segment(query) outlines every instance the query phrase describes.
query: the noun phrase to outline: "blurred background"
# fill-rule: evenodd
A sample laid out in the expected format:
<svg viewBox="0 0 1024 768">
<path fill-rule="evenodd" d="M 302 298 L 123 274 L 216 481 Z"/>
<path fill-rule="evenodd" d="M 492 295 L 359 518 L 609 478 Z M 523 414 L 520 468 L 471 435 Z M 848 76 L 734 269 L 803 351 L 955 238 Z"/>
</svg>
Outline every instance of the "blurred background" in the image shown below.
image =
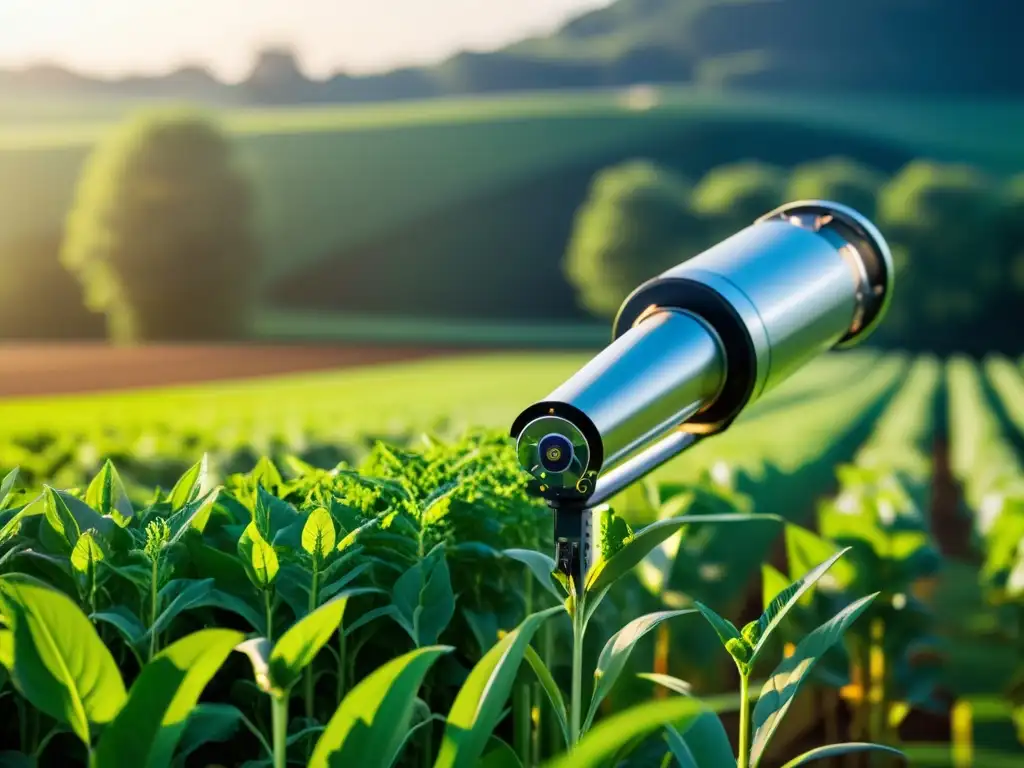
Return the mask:
<svg viewBox="0 0 1024 768">
<path fill-rule="evenodd" d="M 450 435 L 465 425 L 505 429 L 522 407 L 550 391 L 607 341 L 618 304 L 636 285 L 722 239 L 788 199 L 823 198 L 847 203 L 873 219 L 892 245 L 899 272 L 892 311 L 864 349 L 828 356 L 763 402 L 732 435 L 708 442 L 657 477 L 658 482 L 725 484 L 755 508 L 807 522 L 853 483 L 848 467 L 888 466 L 910 489 L 918 534 L 949 568 L 900 571 L 940 617 L 898 650 L 929 669 L 889 726 L 928 743 L 960 739 L 1009 754 L 1005 762 L 961 752 L 959 765 L 1019 765 L 1024 728 L 1024 577 L 1024 523 L 1024 377 L 1024 70 L 1018 50 L 1024 7 L 1013 0 L 299 0 L 0 1 L 0 466 L 20 466 L 26 482 L 81 487 L 110 456 L 133 487 L 166 486 L 205 452 L 219 476 L 251 469 L 260 456 L 296 455 L 320 468 L 361 455 L 376 439 L 413 440 L 424 428 Z M 748 579 L 772 544 L 722 544 L 654 588 L 690 590 L 749 612 L 761 589 Z M 657 515 L 658 503 L 639 492 L 621 502 L 637 521 Z M 950 703 L 974 696 L 981 704 L 957 736 Z M 720 577 L 735 546 L 750 566 L 730 581 Z M 942 656 L 921 655 L 924 635 L 944 638 Z M 819 727 L 811 703 L 792 740 Z"/>
<path fill-rule="evenodd" d="M 452 0 L 426 5 L 410 0 L 365 4 L 308 0 L 294 5 L 236 0 L 80 3 L 3 1 L 0 8 L 0 246 L 5 272 L 0 292 L 0 333 L 5 339 L 173 341 L 345 341 L 566 347 L 603 343 L 618 302 L 638 282 L 714 243 L 786 199 L 821 196 L 849 203 L 875 218 L 897 251 L 902 273 L 895 308 L 873 343 L 917 352 L 1020 352 L 1024 276 L 1024 80 L 1015 49 L 1022 11 L 1012 1 L 898 0 L 719 2 L 715 0 L 558 0 L 489 4 Z"/>
</svg>

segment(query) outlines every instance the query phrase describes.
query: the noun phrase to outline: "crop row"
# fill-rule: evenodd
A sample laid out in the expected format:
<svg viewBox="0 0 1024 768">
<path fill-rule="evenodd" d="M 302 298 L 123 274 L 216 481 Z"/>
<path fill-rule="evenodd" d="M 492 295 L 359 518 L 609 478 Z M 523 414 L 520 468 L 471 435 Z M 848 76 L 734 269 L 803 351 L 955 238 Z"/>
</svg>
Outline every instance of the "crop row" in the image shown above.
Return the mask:
<svg viewBox="0 0 1024 768">
<path fill-rule="evenodd" d="M 194 760 L 283 768 L 286 764 L 461 767 L 475 765 L 600 766 L 637 753 L 641 761 L 667 756 L 700 768 L 755 766 L 763 759 L 796 690 L 810 679 L 811 670 L 872 605 L 876 595 L 858 596 L 819 622 L 751 695 L 755 664 L 774 650 L 773 634 L 845 551 L 834 551 L 769 596 L 761 616 L 741 629 L 702 603 L 615 621 L 601 652 L 588 651 L 583 636 L 608 627 L 606 594 L 662 542 L 689 527 L 776 527 L 780 518 L 739 512 L 668 516 L 638 531 L 604 509 L 596 563 L 580 591 L 554 571 L 546 512 L 525 494 L 514 456 L 500 437 L 479 435 L 411 452 L 380 444 L 356 472 L 342 465 L 326 472 L 292 459 L 282 471 L 268 460 L 210 490 L 205 460 L 144 503 L 135 501 L 109 461 L 82 491 L 26 488 L 13 471 L 0 488 L 0 686 L 0 732 L 7 762 L 57 761 L 100 768 L 121 765 L 171 766 Z M 703 704 L 674 675 L 639 676 L 680 696 L 639 704 L 616 714 L 617 685 L 639 640 L 664 622 L 697 613 L 712 626 L 740 675 L 740 698 Z M 739 709 L 739 753 L 735 756 L 715 709 Z M 829 744 L 824 755 L 885 747 Z M 583 686 L 583 666 L 593 669 L 592 684 Z M 790 695 L 777 696 L 782 678 Z M 529 644 L 547 634 L 538 651 Z M 654 731 L 668 739 L 645 740 Z"/>
<path fill-rule="evenodd" d="M 278 438 L 271 460 L 254 455 L 241 473 L 207 459 L 177 477 L 184 455 L 214 444 L 238 414 L 255 421 L 276 401 L 269 386 L 222 388 L 214 421 L 174 432 L 174 409 L 163 412 L 165 444 L 148 456 L 133 456 L 122 435 L 144 435 L 161 397 L 141 394 L 103 433 L 93 433 L 95 457 L 48 457 L 3 487 L 0 508 L 0 573 L 25 575 L 65 594 L 113 658 L 128 697 L 155 659 L 186 653 L 175 645 L 210 626 L 244 635 L 211 670 L 198 720 L 178 721 L 179 748 L 198 734 L 223 733 L 195 744 L 194 756 L 227 764 L 270 765 L 281 731 L 270 704 L 281 688 L 254 674 L 239 643 L 272 652 L 307 616 L 338 616 L 323 645 L 291 683 L 284 739 L 288 760 L 309 761 L 348 696 L 394 661 L 449 643 L 411 693 L 414 714 L 403 725 L 401 765 L 430 766 L 445 750 L 456 701 L 500 636 L 522 643 L 523 674 L 510 668 L 481 750 L 510 748 L 524 766 L 555 757 L 575 737 L 651 697 L 651 684 L 717 694 L 726 681 L 711 669 L 746 652 L 731 635 L 667 620 L 714 604 L 735 629 L 753 617 L 744 597 L 759 566 L 765 607 L 790 584 L 815 571 L 816 591 L 793 604 L 774 631 L 791 651 L 840 612 L 859 606 L 844 639 L 816 657 L 815 693 L 789 715 L 808 724 L 824 716 L 833 742 L 846 736 L 904 747 L 900 730 L 910 713 L 949 716 L 944 696 L 964 694 L 952 625 L 993 660 L 998 654 L 970 633 L 975 609 L 998 604 L 1011 618 L 1001 629 L 1008 643 L 1021 642 L 1013 580 L 1015 549 L 979 538 L 986 562 L 973 572 L 939 554 L 930 517 L 936 403 L 946 382 L 953 451 L 963 436 L 972 449 L 952 456 L 956 473 L 981 495 L 992 455 L 1013 459 L 1014 446 L 987 394 L 986 383 L 1006 401 L 1021 377 L 1013 365 L 989 364 L 983 372 L 967 361 L 843 354 L 812 366 L 754 407 L 734 430 L 699 445 L 646 484 L 613 501 L 625 517 L 603 517 L 604 558 L 640 539 L 646 548 L 617 576 L 615 589 L 595 600 L 589 633 L 614 639 L 574 649 L 579 626 L 530 616 L 573 603 L 544 575 L 551 570 L 550 514 L 528 496 L 503 431 L 396 444 L 331 443 L 337 424 Z M 40 708 L 15 674 L 13 696 L 0 696 L 0 743 L 74 757 L 85 741 L 98 750 L 107 728 L 94 722 L 86 739 L 60 720 L 65 710 Z M 303 424 L 358 411 L 336 376 L 285 385 L 275 403 Z M 84 415 L 67 443 L 41 402 L 4 452 L 37 462 L 32 425 L 63 451 L 88 434 Z M 500 426 L 523 396 L 510 385 L 478 396 Z M 0 612 L 18 612 L 29 587 L 3 575 Z M 1004 463 L 1001 526 L 1018 519 L 1010 481 L 1022 476 Z M 589 716 L 581 701 L 603 688 L 600 677 L 576 687 L 580 666 L 604 669 L 609 681 Z M 113 448 L 130 460 L 121 473 L 99 460 Z M 536 363 L 515 383 L 545 391 Z M 609 675 L 609 653 L 628 636 L 635 638 Z M 182 415 L 203 396 L 199 389 L 179 395 Z M 785 560 L 765 564 L 782 530 Z M 71 480 L 62 492 L 48 474 L 50 463 Z M 552 378 L 577 361 L 550 360 L 547 375 Z M 984 592 L 951 595 L 967 578 Z M 1013 695 L 993 685 L 986 692 L 1013 706 Z M 654 654 L 639 639 L 650 631 L 658 638 Z M 1003 685 L 1014 669 L 990 665 Z M 417 374 L 422 382 L 440 371 L 436 365 Z M 842 701 L 854 715 L 848 724 L 841 719 Z M 966 664 L 978 680 L 990 672 Z M 714 708 L 739 706 L 711 697 Z"/>
</svg>

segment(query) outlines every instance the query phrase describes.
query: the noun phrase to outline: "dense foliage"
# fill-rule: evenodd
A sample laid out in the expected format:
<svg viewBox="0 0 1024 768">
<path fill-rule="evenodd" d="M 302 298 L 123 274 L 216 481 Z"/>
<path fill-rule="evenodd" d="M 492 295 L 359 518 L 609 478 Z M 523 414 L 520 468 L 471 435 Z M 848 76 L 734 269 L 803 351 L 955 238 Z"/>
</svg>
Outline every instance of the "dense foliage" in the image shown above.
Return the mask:
<svg viewBox="0 0 1024 768">
<path fill-rule="evenodd" d="M 345 759 L 389 765 L 533 765 L 544 758 L 596 766 L 628 758 L 652 733 L 667 727 L 664 759 L 709 768 L 733 762 L 732 747 L 713 709 L 690 697 L 687 683 L 665 674 L 649 680 L 685 695 L 671 704 L 643 703 L 604 721 L 610 694 L 640 639 L 668 619 L 700 612 L 717 632 L 741 674 L 739 768 L 758 765 L 801 683 L 876 596 L 855 599 L 810 632 L 776 669 L 750 711 L 748 687 L 754 664 L 775 629 L 842 552 L 769 594 L 763 615 L 740 631 L 705 604 L 636 617 L 612 635 L 595 661 L 590 705 L 583 709 L 584 635 L 610 589 L 662 542 L 690 526 L 771 523 L 779 518 L 731 512 L 668 517 L 636 531 L 607 509 L 599 510 L 598 559 L 579 588 L 537 546 L 546 543 L 538 505 L 526 497 L 510 451 L 494 439 L 477 434 L 456 445 L 433 445 L 415 453 L 379 445 L 356 473 L 343 464 L 326 471 L 292 460 L 287 480 L 269 460 L 210 489 L 205 459 L 188 470 L 169 491 L 157 490 L 147 502 L 135 503 L 109 460 L 85 489 L 28 491 L 13 470 L 0 485 L 0 685 L 9 686 L 4 744 L 20 746 L 3 754 L 6 761 L 111 765 L 120 760 L 148 766 L 186 765 L 201 760 L 283 767 L 292 763 L 326 767 Z M 564 611 L 571 619 L 568 697 L 554 677 L 559 657 L 548 618 Z M 892 750 L 879 744 L 826 745 L 829 753 Z M 539 655 L 529 642 L 543 628 L 547 638 Z M 437 723 L 444 723 L 441 741 L 433 742 Z M 534 708 L 548 713 L 542 730 Z M 255 682 L 244 672 L 247 655 Z"/>
<path fill-rule="evenodd" d="M 87 306 L 106 315 L 110 337 L 123 341 L 237 338 L 245 334 L 258 277 L 259 251 L 254 223 L 254 201 L 249 182 L 235 163 L 231 144 L 214 124 L 191 113 L 157 111 L 140 115 L 109 136 L 93 153 L 82 174 L 68 222 L 61 261 L 81 281 Z"/>
<path fill-rule="evenodd" d="M 553 571 L 550 512 L 529 495 L 504 434 L 474 431 L 457 439 L 342 443 L 329 428 L 347 412 L 330 410 L 328 389 L 345 401 L 358 396 L 338 383 L 267 386 L 271 401 L 233 389 L 200 411 L 185 397 L 159 429 L 143 398 L 100 429 L 80 404 L 63 443 L 11 415 L 20 445 L 4 447 L 4 464 L 26 463 L 0 485 L 0 739 L 7 752 L 37 753 L 41 764 L 82 764 L 89 746 L 99 767 L 112 751 L 126 751 L 139 765 L 327 765 L 340 754 L 361 765 L 462 765 L 605 765 L 632 750 L 625 765 L 782 765 L 786 756 L 825 742 L 819 757 L 835 753 L 846 739 L 898 748 L 922 766 L 948 765 L 948 745 L 932 744 L 948 727 L 958 761 L 1001 767 L 1019 761 L 1021 602 L 1021 465 L 1011 438 L 1024 423 L 1024 377 L 1010 361 L 907 361 L 868 354 L 824 360 L 755 407 L 734 430 L 694 449 L 678 467 L 598 511 L 598 561 L 583 591 Z M 932 445 L 948 406 L 952 470 L 964 486 L 962 514 L 970 534 L 951 537 Z M 259 448 L 218 440 L 228 423 L 246 424 L 253 441 L 257 424 L 280 438 Z M 271 417 L 292 410 L 294 396 L 325 430 L 297 435 Z M 368 764 L 364 737 L 389 747 Z M 47 416 L 55 425 L 73 412 L 51 406 Z M 183 457 L 210 448 L 210 456 L 189 467 Z M 484 386 L 486 399 L 522 395 L 510 394 Z M 796 736 L 823 724 L 813 741 Z"/>
</svg>

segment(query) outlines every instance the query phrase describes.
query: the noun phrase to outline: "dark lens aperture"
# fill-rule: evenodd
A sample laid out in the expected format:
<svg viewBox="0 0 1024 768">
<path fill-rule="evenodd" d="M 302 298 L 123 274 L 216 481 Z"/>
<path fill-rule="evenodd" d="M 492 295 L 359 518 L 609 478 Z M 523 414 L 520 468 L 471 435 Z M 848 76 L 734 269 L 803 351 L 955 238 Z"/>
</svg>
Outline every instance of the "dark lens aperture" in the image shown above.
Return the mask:
<svg viewBox="0 0 1024 768">
<path fill-rule="evenodd" d="M 573 446 L 569 439 L 559 434 L 548 434 L 538 442 L 539 461 L 545 472 L 560 473 L 566 471 L 571 465 L 574 455 Z"/>
</svg>

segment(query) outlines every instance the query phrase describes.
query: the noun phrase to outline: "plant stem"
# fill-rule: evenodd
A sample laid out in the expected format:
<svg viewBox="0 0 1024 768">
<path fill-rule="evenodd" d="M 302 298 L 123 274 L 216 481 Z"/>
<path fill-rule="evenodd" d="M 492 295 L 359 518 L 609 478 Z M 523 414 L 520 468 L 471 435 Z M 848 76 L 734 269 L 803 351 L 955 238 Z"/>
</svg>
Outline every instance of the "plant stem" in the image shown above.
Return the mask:
<svg viewBox="0 0 1024 768">
<path fill-rule="evenodd" d="M 574 749 L 580 737 L 582 709 L 582 684 L 583 640 L 582 605 L 577 604 L 573 622 L 572 678 L 571 687 L 571 704 L 570 749 Z"/>
<path fill-rule="evenodd" d="M 156 652 L 157 640 L 157 634 L 155 630 L 155 624 L 157 616 L 158 602 L 158 569 L 159 557 L 153 557 L 152 564 L 150 598 L 150 620 L 149 624 L 150 634 L 150 640 L 148 660 L 152 660 Z"/>
<path fill-rule="evenodd" d="M 886 668 L 884 654 L 884 620 L 876 617 L 870 624 L 869 666 L 870 674 L 870 687 L 868 691 L 870 717 L 868 725 L 869 729 L 869 740 L 878 744 L 885 740 L 886 709 L 885 682 Z"/>
<path fill-rule="evenodd" d="M 54 726 L 44 737 L 34 749 L 32 755 L 36 758 L 37 762 L 52 738 L 60 733 L 60 730 L 58 726 Z"/>
<path fill-rule="evenodd" d="M 513 722 L 514 736 L 513 740 L 516 752 L 522 765 L 527 768 L 531 765 L 531 706 L 530 691 L 531 687 L 529 683 L 517 684 L 513 692 Z"/>
<path fill-rule="evenodd" d="M 422 768 L 430 768 L 433 764 L 433 723 L 429 722 L 422 728 L 423 734 Z"/>
<path fill-rule="evenodd" d="M 271 696 L 272 712 L 272 727 L 273 761 L 274 768 L 286 768 L 287 764 L 286 754 L 287 740 L 288 692 L 278 695 Z"/>
<path fill-rule="evenodd" d="M 348 653 L 347 642 L 347 637 L 343 626 L 339 628 L 338 637 L 336 683 L 336 701 L 338 705 L 343 699 L 347 689 L 348 671 L 349 664 L 353 662 L 355 654 L 359 648 L 357 643 L 351 654 Z"/>
<path fill-rule="evenodd" d="M 314 718 L 314 687 L 313 665 L 309 663 L 304 671 L 305 716 L 310 719 Z M 316 610 L 318 602 L 318 581 L 319 574 L 318 563 L 314 560 L 312 572 L 312 579 L 308 611 L 311 613 Z M 339 627 L 339 633 L 343 633 L 343 628 Z"/>
<path fill-rule="evenodd" d="M 514 747 L 520 761 L 525 768 L 529 768 L 532 764 L 531 757 L 532 719 L 531 694 L 532 684 L 527 681 L 516 686 L 513 695 L 513 709 Z M 533 611 L 533 579 L 532 574 L 526 572 L 524 582 L 524 602 L 526 615 L 531 615 Z"/>
<path fill-rule="evenodd" d="M 272 616 L 273 612 L 272 607 L 272 600 L 269 588 L 263 591 L 264 598 L 265 618 L 267 627 L 266 638 L 269 642 L 273 643 L 273 635 Z"/>
<path fill-rule="evenodd" d="M 540 729 L 545 738 L 547 750 L 546 756 L 552 756 L 558 753 L 563 746 L 560 737 L 560 727 L 553 707 L 548 706 L 542 710 L 546 716 L 540 720 Z M 555 636 L 554 622 L 547 621 L 542 627 L 542 657 L 545 665 L 549 670 L 553 668 L 555 657 Z M 539 763 L 542 755 L 538 753 L 537 759 Z"/>
<path fill-rule="evenodd" d="M 740 698 L 738 748 L 737 768 L 748 768 L 749 764 L 750 718 L 749 695 L 749 671 L 740 670 Z"/>
</svg>

